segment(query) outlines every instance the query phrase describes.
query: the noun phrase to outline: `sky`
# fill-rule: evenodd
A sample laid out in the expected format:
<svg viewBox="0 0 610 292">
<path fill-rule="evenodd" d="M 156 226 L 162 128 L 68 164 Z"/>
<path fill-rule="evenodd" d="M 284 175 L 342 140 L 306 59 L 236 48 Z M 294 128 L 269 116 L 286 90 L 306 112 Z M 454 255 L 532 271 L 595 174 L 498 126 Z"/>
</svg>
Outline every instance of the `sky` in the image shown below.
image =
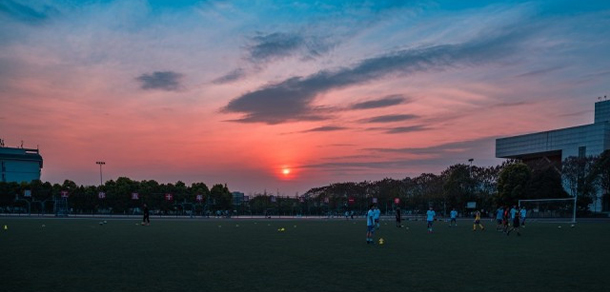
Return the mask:
<svg viewBox="0 0 610 292">
<path fill-rule="evenodd" d="M 402 179 L 426 173 L 439 174 L 453 164 L 498 165 L 503 161 L 495 157 L 495 142 L 497 138 L 593 123 L 594 104 L 600 96 L 610 95 L 610 1 L 351 1 L 217 1 L 152 1 L 1 0 L 0 5 L 0 138 L 10 147 L 38 148 L 44 160 L 41 179 L 57 184 L 69 179 L 80 185 L 98 185 L 101 171 L 95 161 L 104 161 L 102 176 L 104 181 L 121 177 L 170 183 L 226 184 L 230 190 L 251 194 L 268 192 L 291 196 L 334 183 Z"/>
</svg>

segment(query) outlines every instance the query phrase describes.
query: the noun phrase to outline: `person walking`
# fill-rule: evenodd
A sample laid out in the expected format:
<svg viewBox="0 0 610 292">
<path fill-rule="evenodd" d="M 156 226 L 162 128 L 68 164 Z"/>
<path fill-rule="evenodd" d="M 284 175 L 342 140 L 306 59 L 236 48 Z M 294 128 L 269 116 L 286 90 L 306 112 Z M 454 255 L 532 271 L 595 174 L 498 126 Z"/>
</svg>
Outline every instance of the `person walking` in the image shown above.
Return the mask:
<svg viewBox="0 0 610 292">
<path fill-rule="evenodd" d="M 473 231 L 476 231 L 478 225 L 482 232 L 483 231 L 485 230 L 484 226 L 480 223 L 481 219 L 481 212 L 477 210 L 475 213 L 475 218 L 473 226 Z"/>
<path fill-rule="evenodd" d="M 149 209 L 146 203 L 145 205 L 144 203 L 143 208 L 143 220 L 142 225 L 150 225 L 149 213 Z"/>
</svg>

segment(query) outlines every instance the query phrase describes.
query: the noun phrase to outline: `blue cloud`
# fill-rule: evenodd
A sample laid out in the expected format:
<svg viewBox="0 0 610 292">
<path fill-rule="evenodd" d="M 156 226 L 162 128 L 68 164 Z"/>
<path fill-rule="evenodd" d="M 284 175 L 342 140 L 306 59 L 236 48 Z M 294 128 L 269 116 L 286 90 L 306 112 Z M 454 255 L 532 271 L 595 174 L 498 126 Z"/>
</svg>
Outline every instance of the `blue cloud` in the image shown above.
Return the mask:
<svg viewBox="0 0 610 292">
<path fill-rule="evenodd" d="M 316 96 L 327 91 L 370 82 L 389 75 L 406 76 L 410 74 L 432 70 L 442 70 L 449 67 L 472 66 L 497 61 L 518 51 L 518 45 L 528 36 L 526 30 L 506 30 L 484 36 L 473 41 L 460 44 L 452 44 L 402 50 L 395 52 L 363 60 L 351 67 L 330 71 L 322 71 L 306 77 L 293 77 L 278 83 L 265 86 L 259 89 L 242 95 L 230 101 L 223 110 L 223 112 L 244 114 L 244 118 L 237 121 L 250 122 L 258 122 L 272 124 L 308 119 L 312 117 L 323 118 L 311 105 Z"/>
<path fill-rule="evenodd" d="M 181 88 L 180 81 L 183 75 L 182 74 L 170 71 L 158 71 L 151 74 L 143 74 L 135 79 L 141 82 L 141 88 L 147 90 L 153 90 L 176 91 Z"/>
</svg>

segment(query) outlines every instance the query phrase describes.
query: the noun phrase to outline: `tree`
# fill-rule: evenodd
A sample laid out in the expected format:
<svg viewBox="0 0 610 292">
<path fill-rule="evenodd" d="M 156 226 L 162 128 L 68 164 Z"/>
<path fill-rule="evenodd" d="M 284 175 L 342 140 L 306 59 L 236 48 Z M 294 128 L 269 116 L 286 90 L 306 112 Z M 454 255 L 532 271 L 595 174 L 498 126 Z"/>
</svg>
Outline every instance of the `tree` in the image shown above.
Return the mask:
<svg viewBox="0 0 610 292">
<path fill-rule="evenodd" d="M 602 209 L 605 211 L 610 210 L 610 150 L 606 150 L 595 160 L 590 180 L 594 180 L 598 185 L 601 191 L 602 191 L 603 205 Z"/>
<path fill-rule="evenodd" d="M 569 196 L 563 187 L 561 175 L 554 167 L 544 167 L 546 168 L 532 170 L 532 174 L 526 197 L 528 199 L 536 199 L 559 198 L 565 198 Z"/>
<path fill-rule="evenodd" d="M 467 202 L 475 201 L 476 197 L 474 193 L 475 189 L 475 181 L 471 174 L 471 169 L 468 165 L 462 164 L 457 164 L 450 167 L 441 174 L 444 179 L 443 188 L 443 195 L 447 205 L 453 208 L 462 209 L 465 207 Z"/>
<path fill-rule="evenodd" d="M 215 184 L 210 191 L 210 196 L 215 203 L 216 209 L 227 210 L 232 209 L 232 195 L 228 189 L 226 185 L 218 184 Z"/>
<path fill-rule="evenodd" d="M 531 170 L 526 164 L 522 163 L 508 164 L 500 173 L 498 180 L 498 193 L 496 197 L 496 204 L 501 205 L 512 205 L 516 204 L 518 200 L 526 197 L 528 183 L 531 176 Z"/>
<path fill-rule="evenodd" d="M 585 157 L 576 157 L 572 156 L 565 159 L 562 165 L 562 176 L 568 185 L 572 196 L 577 196 L 577 203 L 579 210 L 584 211 L 588 210 L 588 206 L 592 203 L 592 197 L 597 193 L 597 187 L 593 178 L 593 168 L 595 157 L 591 156 Z"/>
</svg>

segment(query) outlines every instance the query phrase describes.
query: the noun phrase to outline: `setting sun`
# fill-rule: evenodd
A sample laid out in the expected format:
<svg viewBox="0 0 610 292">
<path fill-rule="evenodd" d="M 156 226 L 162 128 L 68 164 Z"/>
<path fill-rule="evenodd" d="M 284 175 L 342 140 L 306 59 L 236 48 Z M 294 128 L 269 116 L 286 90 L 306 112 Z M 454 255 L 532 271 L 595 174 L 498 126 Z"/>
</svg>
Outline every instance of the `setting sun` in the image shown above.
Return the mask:
<svg viewBox="0 0 610 292">
<path fill-rule="evenodd" d="M 286 175 L 290 174 L 290 169 L 286 168 L 285 167 L 282 171 L 283 174 Z"/>
</svg>

